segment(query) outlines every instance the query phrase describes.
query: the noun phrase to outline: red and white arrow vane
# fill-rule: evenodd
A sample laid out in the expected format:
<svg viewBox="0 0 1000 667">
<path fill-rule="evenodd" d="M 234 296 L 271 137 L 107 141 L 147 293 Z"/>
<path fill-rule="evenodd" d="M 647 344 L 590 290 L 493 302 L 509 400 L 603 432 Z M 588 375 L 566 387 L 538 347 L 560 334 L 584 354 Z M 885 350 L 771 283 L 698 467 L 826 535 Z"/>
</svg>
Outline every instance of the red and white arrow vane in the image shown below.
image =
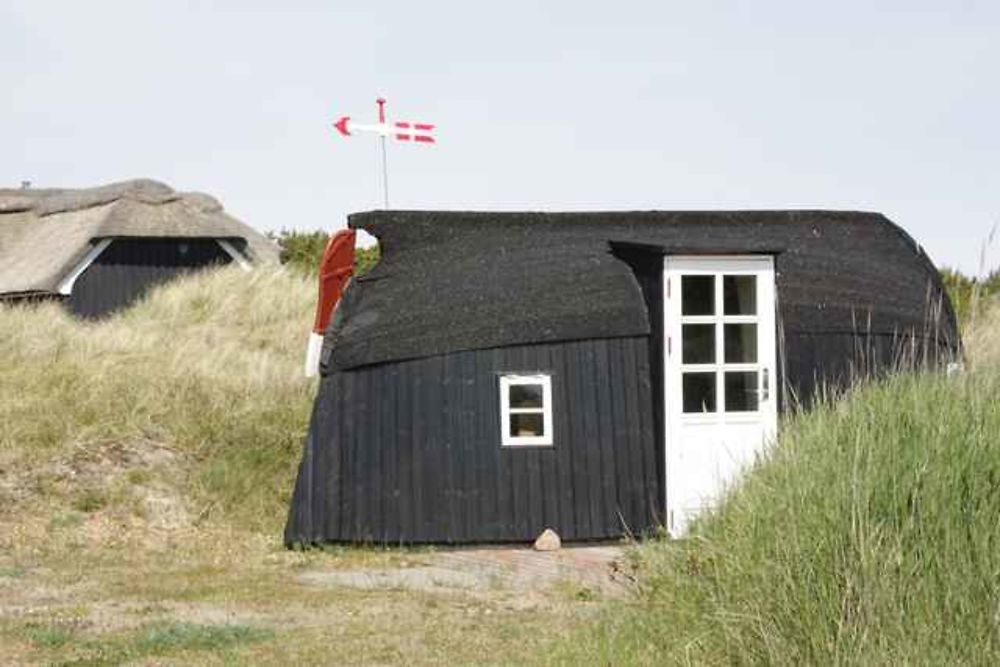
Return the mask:
<svg viewBox="0 0 1000 667">
<path fill-rule="evenodd" d="M 337 120 L 333 125 L 342 136 L 349 136 L 355 132 L 369 132 L 377 134 L 384 138 L 389 137 L 401 142 L 436 143 L 434 133 L 435 128 L 434 124 L 403 121 L 390 122 L 386 120 L 385 109 L 386 100 L 380 97 L 376 102 L 378 106 L 379 122 L 375 124 L 362 124 L 353 122 L 349 116 L 344 116 Z"/>
<path fill-rule="evenodd" d="M 383 192 L 384 207 L 388 209 L 388 177 L 385 142 L 387 138 L 391 138 L 399 142 L 429 144 L 436 143 L 434 132 L 436 125 L 422 122 L 396 121 L 390 122 L 386 120 L 385 108 L 386 100 L 380 97 L 376 101 L 378 108 L 378 124 L 363 124 L 353 122 L 349 116 L 342 116 L 332 125 L 342 136 L 350 136 L 356 132 L 367 132 L 379 135 L 381 147 L 381 184 Z"/>
<path fill-rule="evenodd" d="M 333 126 L 344 136 L 349 136 L 355 132 L 370 132 L 402 142 L 436 143 L 434 133 L 435 125 L 424 123 L 414 123 L 403 121 L 396 121 L 391 123 L 363 124 L 352 122 L 349 116 L 343 116 Z"/>
</svg>

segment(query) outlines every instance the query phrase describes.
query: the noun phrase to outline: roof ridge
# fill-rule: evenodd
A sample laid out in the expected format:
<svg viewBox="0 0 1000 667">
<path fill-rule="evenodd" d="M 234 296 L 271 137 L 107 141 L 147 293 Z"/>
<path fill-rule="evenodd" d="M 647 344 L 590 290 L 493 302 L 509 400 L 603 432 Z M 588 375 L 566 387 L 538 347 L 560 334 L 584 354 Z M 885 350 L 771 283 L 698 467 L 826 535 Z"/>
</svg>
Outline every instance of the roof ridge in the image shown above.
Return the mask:
<svg viewBox="0 0 1000 667">
<path fill-rule="evenodd" d="M 123 199 L 129 199 L 152 204 L 161 204 L 180 199 L 181 195 L 164 183 L 151 179 L 142 178 L 115 182 L 104 185 L 86 188 L 71 188 L 34 190 L 30 188 L 20 189 L 0 189 L 0 214 L 23 211 L 33 211 L 40 216 L 82 210 L 99 206 Z"/>
</svg>

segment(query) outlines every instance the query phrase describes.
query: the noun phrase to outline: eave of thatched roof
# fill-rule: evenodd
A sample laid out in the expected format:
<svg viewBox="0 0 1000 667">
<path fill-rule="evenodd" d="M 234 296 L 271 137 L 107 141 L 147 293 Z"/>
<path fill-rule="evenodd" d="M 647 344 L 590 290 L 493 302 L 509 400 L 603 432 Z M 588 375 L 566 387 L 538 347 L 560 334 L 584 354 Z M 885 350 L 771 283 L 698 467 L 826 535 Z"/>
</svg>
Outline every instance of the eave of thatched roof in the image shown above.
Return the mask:
<svg viewBox="0 0 1000 667">
<path fill-rule="evenodd" d="M 103 238 L 211 238 L 244 241 L 249 258 L 253 263 L 275 263 L 278 259 L 278 250 L 274 243 L 255 230 L 226 213 L 216 199 L 201 193 L 180 193 L 161 183 L 150 180 L 135 180 L 87 189 L 0 189 L 0 294 L 55 292 L 63 278 Z"/>
<path fill-rule="evenodd" d="M 954 317 L 936 270 L 911 237 L 882 215 L 868 212 L 791 210 L 787 211 L 668 211 L 547 213 L 535 212 L 379 211 L 350 215 L 349 225 L 378 237 L 382 258 L 372 271 L 350 282 L 326 335 L 323 354 L 325 372 L 465 351 L 576 340 L 651 335 L 651 319 L 662 315 L 650 311 L 636 274 L 618 252 L 622 248 L 640 248 L 653 255 L 703 255 L 760 254 L 774 256 L 784 331 L 805 335 L 852 332 L 863 326 L 872 335 L 895 335 L 905 331 L 940 330 L 939 339 L 958 341 Z"/>
</svg>

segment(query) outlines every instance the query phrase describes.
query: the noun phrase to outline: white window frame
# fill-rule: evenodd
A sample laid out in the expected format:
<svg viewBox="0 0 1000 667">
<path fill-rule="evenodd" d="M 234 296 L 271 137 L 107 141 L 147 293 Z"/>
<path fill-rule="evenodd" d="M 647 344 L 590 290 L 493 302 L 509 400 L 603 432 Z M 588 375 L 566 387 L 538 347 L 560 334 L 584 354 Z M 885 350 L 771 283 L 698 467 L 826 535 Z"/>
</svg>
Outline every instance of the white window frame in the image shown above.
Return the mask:
<svg viewBox="0 0 1000 667">
<path fill-rule="evenodd" d="M 551 375 L 547 374 L 504 374 L 499 377 L 500 395 L 501 431 L 501 442 L 503 447 L 536 446 L 553 446 L 553 413 Z M 510 387 L 519 385 L 542 385 L 542 408 L 510 408 Z M 514 436 L 510 435 L 511 415 L 524 413 L 543 414 L 543 436 Z"/>
</svg>

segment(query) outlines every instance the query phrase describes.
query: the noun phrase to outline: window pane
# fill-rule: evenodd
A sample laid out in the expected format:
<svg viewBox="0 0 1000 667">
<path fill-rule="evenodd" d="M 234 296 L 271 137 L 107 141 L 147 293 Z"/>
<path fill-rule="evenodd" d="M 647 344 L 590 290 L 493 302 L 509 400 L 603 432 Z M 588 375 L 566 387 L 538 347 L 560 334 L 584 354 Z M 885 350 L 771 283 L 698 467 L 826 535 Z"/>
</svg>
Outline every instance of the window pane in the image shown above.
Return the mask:
<svg viewBox="0 0 1000 667">
<path fill-rule="evenodd" d="M 544 435 L 544 421 L 542 413 L 514 413 L 510 415 L 510 435 L 513 437 L 536 437 Z"/>
<path fill-rule="evenodd" d="M 714 276 L 686 275 L 681 278 L 682 286 L 682 315 L 711 315 L 715 314 L 714 291 Z"/>
<path fill-rule="evenodd" d="M 716 373 L 697 372 L 683 373 L 682 387 L 683 399 L 683 412 L 688 413 L 716 412 Z"/>
<path fill-rule="evenodd" d="M 724 324 L 724 354 L 726 363 L 757 363 L 757 325 L 752 323 L 744 324 Z"/>
<path fill-rule="evenodd" d="M 758 391 L 757 372 L 725 372 L 726 412 L 741 412 L 756 411 L 758 407 Z"/>
<path fill-rule="evenodd" d="M 683 324 L 682 329 L 682 363 L 688 364 L 709 363 L 714 363 L 716 359 L 715 346 L 715 324 Z"/>
<path fill-rule="evenodd" d="M 509 386 L 509 395 L 510 407 L 515 408 L 543 408 L 543 387 L 539 384 L 517 384 Z"/>
<path fill-rule="evenodd" d="M 724 275 L 723 281 L 724 315 L 751 315 L 756 314 L 756 277 L 752 275 Z"/>
</svg>

